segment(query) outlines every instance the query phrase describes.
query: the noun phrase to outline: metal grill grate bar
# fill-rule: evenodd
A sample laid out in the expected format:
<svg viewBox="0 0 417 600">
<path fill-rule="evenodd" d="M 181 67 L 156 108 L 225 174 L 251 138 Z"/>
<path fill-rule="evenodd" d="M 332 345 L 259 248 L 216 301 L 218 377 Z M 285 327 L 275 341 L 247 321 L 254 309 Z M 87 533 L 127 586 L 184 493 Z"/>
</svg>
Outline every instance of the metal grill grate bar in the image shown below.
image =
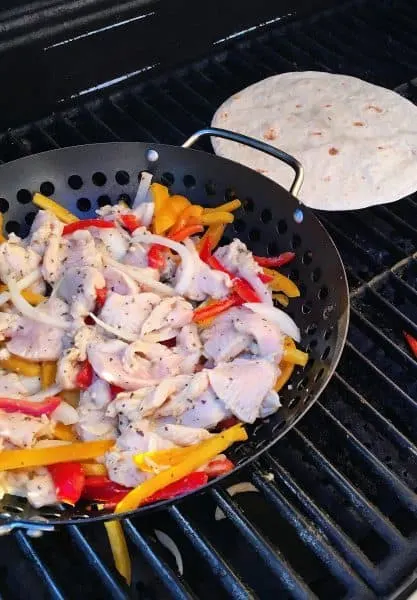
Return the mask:
<svg viewBox="0 0 417 600">
<path fill-rule="evenodd" d="M 276 549 L 272 548 L 265 538 L 260 535 L 238 507 L 223 490 L 217 489 L 212 489 L 211 493 L 216 502 L 238 530 L 245 538 L 249 544 L 253 547 L 274 575 L 278 578 L 282 585 L 291 595 L 294 600 L 312 600 L 316 597 L 280 554 Z"/>
<path fill-rule="evenodd" d="M 26 535 L 21 531 L 17 531 L 13 534 L 24 554 L 30 558 L 41 579 L 46 585 L 51 598 L 55 600 L 65 600 L 65 596 L 64 596 L 44 563 L 38 555 L 32 543 Z"/>
</svg>

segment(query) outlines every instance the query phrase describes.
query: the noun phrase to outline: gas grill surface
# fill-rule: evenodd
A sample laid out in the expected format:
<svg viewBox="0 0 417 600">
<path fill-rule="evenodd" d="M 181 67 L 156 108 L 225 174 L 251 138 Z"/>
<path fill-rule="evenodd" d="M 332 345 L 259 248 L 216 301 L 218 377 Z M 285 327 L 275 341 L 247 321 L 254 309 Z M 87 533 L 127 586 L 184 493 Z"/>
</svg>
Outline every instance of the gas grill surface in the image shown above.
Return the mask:
<svg viewBox="0 0 417 600">
<path fill-rule="evenodd" d="M 0 594 L 5 598 L 130 598 L 151 599 L 296 598 L 344 599 L 405 598 L 416 582 L 417 557 L 417 366 L 404 344 L 402 330 L 417 335 L 417 198 L 411 197 L 394 204 L 348 213 L 318 213 L 342 253 L 352 292 L 351 328 L 341 363 L 325 393 L 300 424 L 252 467 L 227 481 L 227 485 L 248 480 L 260 491 L 229 498 L 223 485 L 162 512 L 124 521 L 133 563 L 133 585 L 128 589 L 113 568 L 103 525 L 70 526 L 34 539 L 19 531 L 0 539 Z M 0 135 L 0 159 L 5 162 L 32 153 L 68 145 L 117 140 L 141 140 L 179 144 L 195 130 L 209 124 L 216 107 L 231 94 L 261 78 L 284 71 L 313 69 L 348 73 L 398 90 L 417 102 L 417 86 L 411 80 L 417 76 L 417 4 L 408 1 L 377 3 L 355 2 L 312 18 L 276 26 L 234 42 L 226 42 L 218 54 L 141 84 L 140 76 L 123 89 L 82 102 L 79 98 L 66 111 Z M 154 529 L 168 533 L 177 543 L 184 561 L 184 574 L 179 577 L 175 560 L 157 540 Z M 214 521 L 215 506 L 220 506 L 227 518 Z"/>
</svg>

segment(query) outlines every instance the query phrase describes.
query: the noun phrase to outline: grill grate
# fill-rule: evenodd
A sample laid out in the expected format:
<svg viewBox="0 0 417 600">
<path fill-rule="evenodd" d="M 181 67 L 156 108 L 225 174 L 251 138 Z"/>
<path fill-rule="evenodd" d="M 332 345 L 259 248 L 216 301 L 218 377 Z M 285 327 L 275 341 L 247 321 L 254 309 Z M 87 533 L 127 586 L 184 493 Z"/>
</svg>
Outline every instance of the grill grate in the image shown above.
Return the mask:
<svg viewBox="0 0 417 600">
<path fill-rule="evenodd" d="M 417 550 L 417 364 L 410 357 L 400 333 L 404 328 L 417 335 L 417 228 L 413 226 L 417 213 L 417 198 L 410 197 L 395 204 L 348 214 L 319 214 L 343 254 L 352 292 L 352 317 L 348 341 L 340 366 L 323 397 L 298 426 L 252 467 L 230 482 L 249 481 L 260 491 L 231 499 L 222 487 L 144 519 L 127 519 L 124 524 L 133 560 L 134 584 L 130 591 L 113 570 L 102 526 L 69 527 L 33 540 L 21 532 L 0 540 L 1 591 L 8 597 L 77 598 L 82 594 L 92 598 L 188 599 L 193 598 L 280 598 L 365 599 L 399 597 L 399 590 L 414 584 Z M 380 3 L 377 11 L 370 2 L 354 2 L 318 17 L 279 27 L 230 45 L 218 54 L 144 84 L 140 83 L 80 106 L 79 100 L 68 111 L 0 135 L 0 161 L 9 161 L 28 154 L 67 145 L 112 140 L 142 140 L 179 144 L 197 128 L 209 123 L 216 107 L 229 95 L 263 77 L 286 70 L 313 69 L 346 72 L 392 88 L 415 77 L 417 5 L 402 0 Z M 162 529 L 175 539 L 184 558 L 184 575 L 179 578 L 173 558 L 158 542 L 153 530 Z M 417 101 L 417 82 L 409 82 L 398 89 L 409 98 Z M 228 517 L 216 522 L 213 517 L 218 505 Z"/>
</svg>

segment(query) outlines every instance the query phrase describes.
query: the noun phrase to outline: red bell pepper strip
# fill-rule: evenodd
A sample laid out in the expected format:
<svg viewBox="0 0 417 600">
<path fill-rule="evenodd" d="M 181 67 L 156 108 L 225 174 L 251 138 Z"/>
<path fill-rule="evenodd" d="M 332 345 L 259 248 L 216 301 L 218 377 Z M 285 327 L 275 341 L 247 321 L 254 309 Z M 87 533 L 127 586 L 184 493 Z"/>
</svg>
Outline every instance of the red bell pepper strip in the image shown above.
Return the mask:
<svg viewBox="0 0 417 600">
<path fill-rule="evenodd" d="M 114 384 L 110 384 L 110 391 L 112 399 L 113 399 L 120 393 L 124 392 L 125 390 L 121 387 Z"/>
<path fill-rule="evenodd" d="M 404 331 L 403 330 L 403 334 L 408 345 L 411 351 L 415 358 L 417 358 L 417 339 L 415 338 L 410 334 Z"/>
<path fill-rule="evenodd" d="M 85 482 L 85 477 L 83 469 L 80 463 L 76 462 L 68 462 L 66 463 L 59 463 L 47 466 L 52 478 L 55 486 L 57 499 L 62 502 L 72 505 L 76 505 L 82 494 Z"/>
<path fill-rule="evenodd" d="M 210 255 L 206 260 L 206 263 L 213 269 L 218 270 L 227 274 L 231 278 L 233 286 L 233 291 L 245 302 L 262 302 L 258 295 L 250 284 L 244 279 L 237 276 L 226 269 L 214 255 Z"/>
<path fill-rule="evenodd" d="M 63 229 L 62 235 L 66 235 L 74 233 L 76 231 L 87 229 L 91 227 L 103 228 L 104 229 L 114 228 L 115 226 L 114 221 L 108 221 L 101 219 L 84 219 L 86 220 L 81 220 L 65 225 Z"/>
<path fill-rule="evenodd" d="M 228 275 L 231 279 L 235 279 L 235 274 L 232 273 L 226 269 L 214 255 L 211 255 L 207 258 L 206 262 L 212 269 L 221 271 L 222 272 Z"/>
<path fill-rule="evenodd" d="M 132 489 L 116 483 L 109 479 L 108 477 L 99 475 L 100 476 L 90 476 L 85 478 L 85 484 L 82 493 L 82 499 L 101 503 L 116 504 Z"/>
<path fill-rule="evenodd" d="M 204 239 L 199 253 L 200 258 L 203 262 L 207 263 L 208 259 L 211 257 L 212 253 L 212 246 L 213 246 L 211 238 L 208 235 L 208 237 Z"/>
<path fill-rule="evenodd" d="M 76 384 L 77 388 L 82 389 L 86 389 L 91 385 L 93 377 L 93 370 L 91 365 L 87 359 L 81 363 L 80 369 L 76 377 Z"/>
<path fill-rule="evenodd" d="M 265 257 L 255 256 L 253 257 L 259 266 L 273 268 L 273 267 L 277 268 L 285 265 L 292 261 L 295 257 L 295 252 L 286 252 L 274 257 Z"/>
<path fill-rule="evenodd" d="M 231 427 L 235 425 L 239 422 L 237 418 L 235 416 L 231 416 L 226 418 L 219 423 L 218 424 L 216 428 L 216 431 L 222 431 Z"/>
<path fill-rule="evenodd" d="M 147 257 L 148 259 L 148 266 L 155 269 L 160 270 L 164 269 L 165 263 L 165 258 L 166 248 L 158 244 L 154 244 L 150 246 Z"/>
<path fill-rule="evenodd" d="M 107 289 L 108 288 L 104 287 L 100 289 L 96 288 L 96 309 L 99 310 L 104 306 L 106 300 L 107 294 Z"/>
<path fill-rule="evenodd" d="M 133 233 L 137 228 L 141 226 L 141 223 L 139 219 L 133 214 L 125 214 L 119 216 L 120 221 L 125 229 L 129 231 L 129 233 Z"/>
<path fill-rule="evenodd" d="M 168 236 L 171 240 L 179 242 L 183 241 L 187 238 L 198 233 L 202 233 L 204 229 L 202 225 L 194 224 L 193 225 L 189 225 L 172 234 Z"/>
<path fill-rule="evenodd" d="M 221 300 L 216 301 L 209 305 L 198 309 L 194 310 L 193 317 L 193 321 L 198 323 L 199 322 L 204 321 L 219 315 L 227 310 L 232 307 L 242 304 L 241 298 L 235 294 Z"/>
<path fill-rule="evenodd" d="M 39 402 L 34 402 L 22 399 L 13 399 L 4 397 L 0 397 L 0 409 L 8 413 L 16 412 L 35 417 L 39 417 L 43 415 L 49 416 L 59 405 L 62 399 L 57 396 L 53 396 Z"/>
<path fill-rule="evenodd" d="M 208 476 L 209 479 L 211 479 L 225 474 L 233 470 L 234 466 L 233 462 L 226 458 L 221 458 L 213 460 L 205 467 L 204 471 Z"/>
<path fill-rule="evenodd" d="M 273 276 L 266 273 L 258 273 L 258 277 L 261 281 L 263 283 L 267 284 L 271 282 L 274 278 Z"/>
<path fill-rule="evenodd" d="M 202 471 L 196 471 L 173 483 L 160 490 L 149 497 L 144 502 L 144 504 L 149 504 L 151 503 L 170 499 L 175 497 L 195 490 L 206 484 L 208 480 L 208 476 L 206 472 Z"/>
</svg>

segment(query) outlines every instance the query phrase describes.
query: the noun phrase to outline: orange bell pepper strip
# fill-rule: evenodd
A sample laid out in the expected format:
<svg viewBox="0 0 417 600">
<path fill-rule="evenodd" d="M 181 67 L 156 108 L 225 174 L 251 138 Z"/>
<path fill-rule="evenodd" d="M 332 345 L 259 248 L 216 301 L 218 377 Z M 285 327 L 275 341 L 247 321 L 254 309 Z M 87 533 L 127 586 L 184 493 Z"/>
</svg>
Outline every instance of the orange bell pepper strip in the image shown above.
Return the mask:
<svg viewBox="0 0 417 600">
<path fill-rule="evenodd" d="M 232 212 L 240 208 L 242 204 L 240 200 L 236 199 L 213 208 L 204 208 L 204 214 L 208 214 L 218 212 Z"/>
<path fill-rule="evenodd" d="M 49 361 L 41 363 L 41 374 L 40 372 L 41 380 L 41 386 L 44 390 L 53 385 L 55 382 L 57 370 L 57 363 L 54 361 Z"/>
<path fill-rule="evenodd" d="M 248 437 L 246 431 L 240 423 L 202 442 L 197 449 L 178 464 L 158 474 L 142 483 L 127 494 L 116 506 L 116 513 L 120 513 L 135 509 L 146 501 L 146 499 L 155 494 L 160 490 L 194 472 L 219 454 L 223 452 L 234 443 L 238 441 L 246 441 Z"/>
<path fill-rule="evenodd" d="M 0 213 L 0 244 L 5 242 L 6 240 L 6 239 L 3 233 L 4 229 L 4 217 L 2 213 Z"/>
<path fill-rule="evenodd" d="M 220 212 L 207 213 L 202 215 L 201 219 L 202 225 L 210 225 L 219 223 L 226 224 L 231 224 L 234 220 L 234 216 L 232 213 L 219 211 Z"/>
<path fill-rule="evenodd" d="M 57 422 L 54 427 L 53 435 L 57 439 L 64 441 L 74 442 L 78 439 L 72 427 L 59 422 Z"/>
<path fill-rule="evenodd" d="M 173 241 L 182 242 L 187 238 L 193 235 L 203 232 L 203 227 L 200 225 L 188 225 L 183 228 L 172 234 L 170 233 L 168 237 Z"/>
<path fill-rule="evenodd" d="M 46 466 L 53 464 L 65 462 L 81 462 L 103 456 L 114 444 L 114 440 L 99 440 L 101 441 L 77 442 L 66 445 L 10 450 L 5 450 L 0 453 L 0 471 L 5 471 L 23 468 L 28 468 Z"/>
<path fill-rule="evenodd" d="M 203 208 L 198 205 L 190 205 L 182 211 L 171 230 L 169 231 L 170 236 L 175 234 L 183 229 L 189 225 L 201 225 L 201 217 L 203 212 Z"/>
<path fill-rule="evenodd" d="M 200 253 L 203 246 L 207 239 L 210 239 L 210 244 L 211 252 L 213 252 L 220 242 L 222 237 L 223 237 L 226 226 L 226 224 L 220 223 L 209 226 L 206 232 L 202 237 L 198 243 L 196 247 L 198 252 Z"/>
<path fill-rule="evenodd" d="M 235 294 L 234 294 L 224 299 L 215 301 L 208 305 L 202 308 L 198 308 L 194 311 L 192 320 L 196 323 L 203 322 L 216 316 L 235 306 L 242 304 L 241 298 Z"/>
</svg>

